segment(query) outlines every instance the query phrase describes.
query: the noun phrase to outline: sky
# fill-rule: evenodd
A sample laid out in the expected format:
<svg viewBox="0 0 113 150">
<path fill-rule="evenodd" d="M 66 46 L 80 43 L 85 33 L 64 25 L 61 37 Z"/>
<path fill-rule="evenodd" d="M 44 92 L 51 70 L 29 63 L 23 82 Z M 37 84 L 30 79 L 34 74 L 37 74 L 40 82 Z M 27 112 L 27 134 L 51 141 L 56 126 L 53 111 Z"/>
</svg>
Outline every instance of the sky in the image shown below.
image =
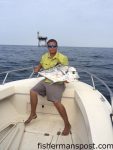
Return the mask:
<svg viewBox="0 0 113 150">
<path fill-rule="evenodd" d="M 60 46 L 64 46 L 87 47 L 113 47 L 113 0 L 0 0 L 0 45 L 6 44 L 11 45 L 37 45 L 38 42 L 37 37 L 37 32 L 39 31 L 41 36 L 46 36 L 50 39 L 53 38 L 57 40 Z"/>
</svg>

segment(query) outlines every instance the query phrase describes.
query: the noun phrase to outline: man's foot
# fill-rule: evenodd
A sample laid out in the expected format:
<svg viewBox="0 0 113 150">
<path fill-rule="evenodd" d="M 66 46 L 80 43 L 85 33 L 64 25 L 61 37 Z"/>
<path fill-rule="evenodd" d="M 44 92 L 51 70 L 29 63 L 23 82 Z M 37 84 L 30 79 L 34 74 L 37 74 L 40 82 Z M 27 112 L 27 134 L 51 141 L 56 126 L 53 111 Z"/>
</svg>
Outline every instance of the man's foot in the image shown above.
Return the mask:
<svg viewBox="0 0 113 150">
<path fill-rule="evenodd" d="M 25 125 L 31 122 L 33 120 L 31 119 L 36 119 L 37 117 L 36 113 L 35 115 L 30 115 L 28 119 L 24 122 Z"/>
<path fill-rule="evenodd" d="M 64 136 L 69 135 L 69 134 L 71 131 L 71 125 L 69 124 L 67 125 L 65 125 L 65 127 L 63 131 L 62 132 L 63 137 Z"/>
</svg>

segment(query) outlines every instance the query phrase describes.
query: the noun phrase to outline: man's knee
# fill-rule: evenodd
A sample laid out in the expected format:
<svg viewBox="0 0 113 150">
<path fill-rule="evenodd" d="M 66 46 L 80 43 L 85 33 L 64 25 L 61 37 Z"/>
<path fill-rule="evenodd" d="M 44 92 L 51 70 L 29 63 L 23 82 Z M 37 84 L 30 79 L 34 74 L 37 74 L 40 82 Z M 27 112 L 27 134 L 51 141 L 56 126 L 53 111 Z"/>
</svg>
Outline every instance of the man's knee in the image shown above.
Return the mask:
<svg viewBox="0 0 113 150">
<path fill-rule="evenodd" d="M 30 91 L 30 95 L 36 95 L 39 94 L 35 91 L 31 89 Z"/>
</svg>

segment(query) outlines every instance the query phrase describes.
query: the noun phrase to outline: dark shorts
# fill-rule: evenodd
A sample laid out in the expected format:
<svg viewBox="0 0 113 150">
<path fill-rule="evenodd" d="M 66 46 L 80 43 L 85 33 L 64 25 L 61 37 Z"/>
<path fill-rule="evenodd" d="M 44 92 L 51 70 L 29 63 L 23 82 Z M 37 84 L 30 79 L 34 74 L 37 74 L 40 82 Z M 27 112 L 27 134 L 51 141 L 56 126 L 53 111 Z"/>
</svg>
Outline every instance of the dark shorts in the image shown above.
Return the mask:
<svg viewBox="0 0 113 150">
<path fill-rule="evenodd" d="M 62 95 L 65 89 L 65 84 L 63 83 L 53 83 L 53 84 L 46 82 L 43 80 L 41 81 L 37 84 L 30 90 L 32 90 L 36 92 L 40 95 L 43 96 L 47 96 L 47 100 L 55 102 L 56 101 L 60 101 L 62 97 Z"/>
</svg>

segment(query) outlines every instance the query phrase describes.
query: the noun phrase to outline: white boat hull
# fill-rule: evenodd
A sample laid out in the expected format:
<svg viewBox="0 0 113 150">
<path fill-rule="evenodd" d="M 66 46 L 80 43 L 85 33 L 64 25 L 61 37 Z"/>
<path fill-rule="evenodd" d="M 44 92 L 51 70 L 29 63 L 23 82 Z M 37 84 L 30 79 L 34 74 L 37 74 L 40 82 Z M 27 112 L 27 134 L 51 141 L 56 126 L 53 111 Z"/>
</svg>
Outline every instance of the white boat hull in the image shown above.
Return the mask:
<svg viewBox="0 0 113 150">
<path fill-rule="evenodd" d="M 42 149 L 43 144 L 50 143 L 53 144 L 68 144 L 68 145 L 75 144 L 80 144 L 84 145 L 86 144 L 92 146 L 94 143 L 96 147 L 100 144 L 113 144 L 113 129 L 110 117 L 111 110 L 111 106 L 105 98 L 99 91 L 95 90 L 90 86 L 80 81 L 76 80 L 72 83 L 67 83 L 66 86 L 66 90 L 65 90 L 62 98 L 62 102 L 65 106 L 72 128 L 71 129 L 71 133 L 67 136 L 58 135 L 58 132 L 62 132 L 64 125 L 62 120 L 60 116 L 55 108 L 52 103 L 46 100 L 46 97 L 38 96 L 39 102 L 37 109 L 37 118 L 32 121 L 31 123 L 24 127 L 24 122 L 29 115 L 30 111 L 30 89 L 38 82 L 44 78 L 40 77 L 38 78 L 34 78 L 11 82 L 0 86 L 0 145 L 0 149 L 5 150 L 17 150 L 15 149 L 24 150 L 31 150 Z M 38 143 L 42 143 L 39 147 Z"/>
</svg>

